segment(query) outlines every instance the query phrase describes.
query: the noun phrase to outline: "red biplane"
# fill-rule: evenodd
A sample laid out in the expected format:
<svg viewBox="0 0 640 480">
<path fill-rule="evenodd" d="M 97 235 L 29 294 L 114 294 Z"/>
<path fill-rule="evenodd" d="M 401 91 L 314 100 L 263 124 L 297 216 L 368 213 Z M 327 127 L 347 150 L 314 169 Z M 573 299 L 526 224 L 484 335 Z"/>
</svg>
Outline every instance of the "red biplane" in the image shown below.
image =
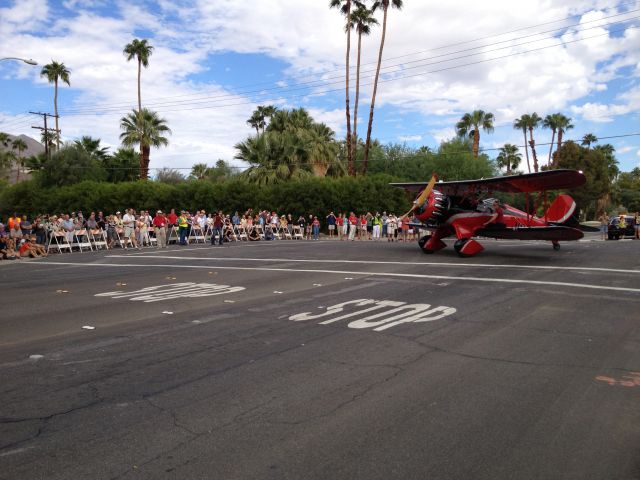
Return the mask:
<svg viewBox="0 0 640 480">
<path fill-rule="evenodd" d="M 536 173 L 467 181 L 437 182 L 435 174 L 429 183 L 392 183 L 393 186 L 420 193 L 406 216 L 413 214 L 420 223 L 416 226 L 434 232 L 419 239 L 419 245 L 424 253 L 431 254 L 447 246 L 441 239 L 453 235 L 458 238 L 453 247 L 459 255 L 465 257 L 475 255 L 484 249 L 481 244 L 471 237 L 486 237 L 499 239 L 544 240 L 551 241 L 555 250 L 560 248 L 559 241 L 577 240 L 583 237 L 582 229 L 574 216 L 576 204 L 570 196 L 563 194 L 557 197 L 547 209 L 547 191 L 580 187 L 587 181 L 581 171 L 561 169 Z M 526 195 L 527 211 L 537 211 L 540 206 L 544 206 L 545 214 L 539 217 L 500 202 L 491 196 L 492 192 L 522 193 Z M 533 203 L 530 194 L 533 192 L 539 192 Z"/>
</svg>

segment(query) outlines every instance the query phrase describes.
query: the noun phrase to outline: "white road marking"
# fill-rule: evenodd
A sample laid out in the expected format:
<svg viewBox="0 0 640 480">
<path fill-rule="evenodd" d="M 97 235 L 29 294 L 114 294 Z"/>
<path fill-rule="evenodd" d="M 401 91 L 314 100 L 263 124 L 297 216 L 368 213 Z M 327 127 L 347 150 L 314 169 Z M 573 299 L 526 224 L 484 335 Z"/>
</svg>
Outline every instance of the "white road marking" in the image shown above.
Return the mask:
<svg viewBox="0 0 640 480">
<path fill-rule="evenodd" d="M 290 316 L 288 320 L 297 321 L 305 321 L 317 319 L 343 312 L 345 306 L 358 307 L 368 307 L 359 309 L 350 313 L 331 318 L 320 322 L 320 324 L 329 324 L 349 318 L 348 328 L 357 329 L 371 328 L 375 331 L 382 331 L 404 323 L 420 323 L 438 320 L 453 314 L 457 311 L 454 307 L 441 306 L 432 308 L 430 304 L 413 304 L 409 305 L 405 302 L 401 302 L 389 300 L 357 299 L 328 307 L 324 313 L 316 314 L 306 312 Z M 376 310 L 384 309 L 383 311 L 372 315 L 361 316 Z M 396 307 L 390 309 L 386 307 Z M 362 317 L 354 320 L 358 316 Z"/>
<path fill-rule="evenodd" d="M 484 264 L 449 262 L 407 262 L 391 261 L 357 260 L 296 259 L 284 258 L 252 258 L 230 257 L 191 257 L 169 256 L 153 256 L 154 260 L 158 258 L 183 260 L 238 261 L 270 262 L 311 263 L 349 264 L 384 265 L 440 266 L 482 268 L 505 268 L 528 269 L 555 270 L 572 270 L 640 274 L 640 270 L 630 269 L 617 269 L 597 267 L 559 266 L 537 265 L 522 265 L 516 264 L 512 265 L 500 264 Z M 126 258 L 129 256 L 123 255 L 109 255 L 105 258 Z"/>
<path fill-rule="evenodd" d="M 418 278 L 436 280 L 453 280 L 477 282 L 534 285 L 541 285 L 547 287 L 563 287 L 640 293 L 640 288 L 617 287 L 577 283 L 496 278 L 468 277 L 402 273 L 382 272 L 368 272 L 333 270 L 254 267 L 239 267 L 215 266 L 214 268 L 222 270 L 255 271 L 299 273 L 320 273 L 331 274 L 387 277 L 410 278 Z M 195 265 L 137 264 L 124 264 L 94 263 L 88 264 L 68 262 L 30 262 L 23 265 L 60 265 L 80 267 L 86 267 L 145 268 L 165 268 L 208 269 L 212 266 Z"/>
<path fill-rule="evenodd" d="M 115 291 L 96 294 L 95 297 L 110 297 L 115 299 L 128 298 L 132 301 L 142 301 L 146 303 L 182 298 L 195 298 L 219 295 L 229 293 L 233 293 L 244 290 L 244 287 L 232 287 L 228 285 L 223 285 L 204 283 L 186 282 L 164 285 L 147 287 L 130 292 L 120 291 Z M 164 313 L 173 313 L 171 312 L 161 312 Z"/>
</svg>

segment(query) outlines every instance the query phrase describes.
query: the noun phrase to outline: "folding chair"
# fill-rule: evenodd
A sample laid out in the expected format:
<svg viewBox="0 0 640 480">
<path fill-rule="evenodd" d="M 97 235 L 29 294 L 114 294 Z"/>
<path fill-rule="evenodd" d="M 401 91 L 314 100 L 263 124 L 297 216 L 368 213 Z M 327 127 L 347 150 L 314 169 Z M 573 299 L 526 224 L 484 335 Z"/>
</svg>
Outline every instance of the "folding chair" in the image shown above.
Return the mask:
<svg viewBox="0 0 640 480">
<path fill-rule="evenodd" d="M 133 245 L 131 239 L 127 237 L 124 237 L 124 228 L 116 228 L 117 243 L 121 248 L 126 249 L 128 245 L 132 247 Z"/>
<path fill-rule="evenodd" d="M 253 227 L 258 234 L 259 238 L 262 240 L 264 240 L 265 235 L 263 226 L 259 224 L 258 224 Z"/>
<path fill-rule="evenodd" d="M 191 226 L 191 227 L 188 238 L 188 243 L 191 243 L 191 240 L 194 239 L 194 243 L 196 243 L 200 242 L 205 243 L 205 236 L 202 229 L 199 224 L 195 223 Z"/>
<path fill-rule="evenodd" d="M 304 238 L 304 236 L 301 227 L 298 225 L 294 225 L 293 230 L 293 238 L 297 240 L 303 240 Z"/>
<path fill-rule="evenodd" d="M 284 236 L 284 239 L 291 240 L 293 239 L 292 235 L 288 228 L 289 227 L 282 227 L 282 232 Z"/>
<path fill-rule="evenodd" d="M 93 252 L 93 248 L 91 243 L 86 229 L 81 229 L 79 230 L 74 230 L 71 245 L 72 248 L 77 247 L 81 253 L 83 248 L 87 248 Z"/>
<path fill-rule="evenodd" d="M 245 227 L 239 226 L 238 225 L 237 229 L 239 240 L 244 241 L 248 241 L 248 235 Z"/>
<path fill-rule="evenodd" d="M 281 238 L 281 234 L 279 225 L 275 224 L 271 224 L 272 231 L 275 239 L 280 240 Z"/>
<path fill-rule="evenodd" d="M 50 250 L 55 248 L 59 253 L 64 249 L 68 249 L 72 253 L 72 248 L 66 236 L 65 232 L 59 231 L 55 231 L 50 234 L 49 242 L 47 246 L 47 254 Z"/>
<path fill-rule="evenodd" d="M 148 227 L 140 229 L 140 234 L 141 246 L 154 246 L 154 244 L 157 244 L 157 240 L 155 236 L 155 232 Z"/>
<path fill-rule="evenodd" d="M 206 243 L 210 243 L 211 241 L 212 236 L 214 235 L 213 230 L 213 225 L 209 224 L 206 224 L 204 234 L 204 242 Z"/>
<path fill-rule="evenodd" d="M 100 229 L 88 230 L 89 238 L 90 242 L 92 243 L 96 250 L 103 248 L 108 249 L 108 245 L 106 233 L 104 230 L 99 228 Z"/>
<path fill-rule="evenodd" d="M 178 226 L 172 225 L 167 236 L 167 245 L 169 245 L 172 241 L 177 244 L 179 241 L 179 232 L 177 227 Z"/>
</svg>

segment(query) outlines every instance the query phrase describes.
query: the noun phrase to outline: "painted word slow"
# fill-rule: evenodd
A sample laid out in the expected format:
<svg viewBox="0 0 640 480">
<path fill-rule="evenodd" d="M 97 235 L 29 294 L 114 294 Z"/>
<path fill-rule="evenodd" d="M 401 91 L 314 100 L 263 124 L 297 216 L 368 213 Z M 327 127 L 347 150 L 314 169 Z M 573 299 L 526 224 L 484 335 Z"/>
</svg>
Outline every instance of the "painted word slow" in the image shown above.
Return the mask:
<svg viewBox="0 0 640 480">
<path fill-rule="evenodd" d="M 321 320 L 319 324 L 328 324 L 349 319 L 348 327 L 356 329 L 371 328 L 375 331 L 382 331 L 406 323 L 417 323 L 435 321 L 456 313 L 456 308 L 444 306 L 433 307 L 428 304 L 409 304 L 397 301 L 368 299 L 356 299 L 328 307 L 324 312 L 316 314 L 310 312 L 306 312 L 290 316 L 289 320 L 296 321 Z"/>
<path fill-rule="evenodd" d="M 206 283 L 185 282 L 166 285 L 148 287 L 131 292 L 119 291 L 115 291 L 97 294 L 96 297 L 109 297 L 117 299 L 127 298 L 132 301 L 142 301 L 146 303 L 183 298 L 194 298 L 212 296 L 237 292 L 245 290 L 245 287 L 212 284 Z"/>
</svg>

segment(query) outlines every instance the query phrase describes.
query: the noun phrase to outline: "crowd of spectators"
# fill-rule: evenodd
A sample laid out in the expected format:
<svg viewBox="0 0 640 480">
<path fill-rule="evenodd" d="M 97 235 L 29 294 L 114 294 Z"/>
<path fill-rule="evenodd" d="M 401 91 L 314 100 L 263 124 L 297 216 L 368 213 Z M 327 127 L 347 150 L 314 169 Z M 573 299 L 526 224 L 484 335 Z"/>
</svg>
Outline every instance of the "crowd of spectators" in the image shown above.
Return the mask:
<svg viewBox="0 0 640 480">
<path fill-rule="evenodd" d="M 89 244 L 100 238 L 102 247 L 111 248 L 117 247 L 139 249 L 145 246 L 154 245 L 158 248 L 166 248 L 171 241 L 183 246 L 195 241 L 221 245 L 225 242 L 291 239 L 318 240 L 322 231 L 328 238 L 343 241 L 367 240 L 376 241 L 406 241 L 417 237 L 408 219 L 384 212 L 373 214 L 369 212 L 357 215 L 353 212 L 336 214 L 332 212 L 325 216 L 306 215 L 279 214 L 265 210 L 255 213 L 251 208 L 244 213 L 225 214 L 221 211 L 207 213 L 203 210 L 194 212 L 169 210 L 168 214 L 159 210 L 154 214 L 144 210 L 137 212 L 133 208 L 107 215 L 102 212 L 91 212 L 86 218 L 82 212 L 54 215 L 39 215 L 32 219 L 14 214 L 4 222 L 0 218 L 0 258 L 4 260 L 46 256 L 52 245 L 60 239 L 70 245 L 78 245 L 81 237 Z"/>
</svg>

